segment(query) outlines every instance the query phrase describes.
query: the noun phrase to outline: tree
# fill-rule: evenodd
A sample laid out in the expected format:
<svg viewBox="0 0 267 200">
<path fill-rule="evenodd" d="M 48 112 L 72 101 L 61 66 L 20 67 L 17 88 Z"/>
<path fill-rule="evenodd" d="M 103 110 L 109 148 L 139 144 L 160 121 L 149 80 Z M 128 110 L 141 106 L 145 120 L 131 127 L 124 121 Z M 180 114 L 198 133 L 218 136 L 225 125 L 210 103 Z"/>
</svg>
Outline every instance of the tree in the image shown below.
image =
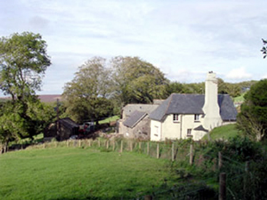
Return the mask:
<svg viewBox="0 0 267 200">
<path fill-rule="evenodd" d="M 192 83 L 188 84 L 176 82 L 169 82 L 165 87 L 165 98 L 167 98 L 173 93 L 177 93 L 196 94 L 200 94 L 204 93 L 205 87 L 204 83 Z"/>
<path fill-rule="evenodd" d="M 66 111 L 69 116 L 75 121 L 80 123 L 86 120 L 93 120 L 97 122 L 101 118 L 109 115 L 112 110 L 112 106 L 111 102 L 108 98 L 111 94 L 111 87 L 110 70 L 106 66 L 106 59 L 99 57 L 94 57 L 86 62 L 81 66 L 79 67 L 79 71 L 75 73 L 75 77 L 72 81 L 65 84 L 64 89 L 63 95 L 66 100 Z"/>
<path fill-rule="evenodd" d="M 228 83 L 223 81 L 222 79 L 218 78 L 218 93 L 221 94 L 228 94 L 232 97 L 234 98 L 235 97 L 240 96 L 241 92 L 241 89 L 239 85 L 238 84 Z"/>
<path fill-rule="evenodd" d="M 46 53 L 46 42 L 42 39 L 41 35 L 27 32 L 20 34 L 16 33 L 8 37 L 2 37 L 0 40 L 0 89 L 7 95 L 11 95 L 12 100 L 18 99 L 22 99 L 27 96 L 35 94 L 35 90 L 40 90 L 42 78 L 47 68 L 51 63 L 49 57 Z"/>
<path fill-rule="evenodd" d="M 113 72 L 114 88 L 115 91 L 114 98 L 118 99 L 118 106 L 121 107 L 129 103 L 152 103 L 153 99 L 160 98 L 164 98 L 164 93 L 165 85 L 169 82 L 161 71 L 150 63 L 144 61 L 137 57 L 116 57 L 112 59 L 111 64 L 113 68 Z"/>
<path fill-rule="evenodd" d="M 241 106 L 241 112 L 238 116 L 238 127 L 245 132 L 246 135 L 253 138 L 258 141 L 266 139 L 267 135 L 266 136 L 267 130 L 267 89 L 266 91 L 267 83 L 267 79 L 263 79 L 251 86 L 250 90 L 248 91 L 244 97 L 245 99 L 244 103 Z"/>
<path fill-rule="evenodd" d="M 21 138 L 29 136 L 31 137 L 39 132 L 38 125 L 39 121 L 45 119 L 42 117 L 38 118 L 39 114 L 43 112 L 39 99 L 35 95 L 35 91 L 40 89 L 43 76 L 47 68 L 51 63 L 49 57 L 46 52 L 46 42 L 42 39 L 41 35 L 27 32 L 20 34 L 16 33 L 8 37 L 2 37 L 0 40 L 0 88 L 4 93 L 6 95 L 11 95 L 12 100 L 3 104 L 0 114 L 0 141 L 7 143 L 11 140 L 15 139 L 17 140 Z"/>
<path fill-rule="evenodd" d="M 263 46 L 261 50 L 261 51 L 263 54 L 263 58 L 265 59 L 267 55 L 267 50 L 266 46 L 267 44 L 267 40 L 263 39 L 262 38 Z"/>
<path fill-rule="evenodd" d="M 182 83 L 175 82 L 171 82 L 165 86 L 165 98 L 167 98 L 173 93 L 183 93 L 184 87 Z"/>
</svg>

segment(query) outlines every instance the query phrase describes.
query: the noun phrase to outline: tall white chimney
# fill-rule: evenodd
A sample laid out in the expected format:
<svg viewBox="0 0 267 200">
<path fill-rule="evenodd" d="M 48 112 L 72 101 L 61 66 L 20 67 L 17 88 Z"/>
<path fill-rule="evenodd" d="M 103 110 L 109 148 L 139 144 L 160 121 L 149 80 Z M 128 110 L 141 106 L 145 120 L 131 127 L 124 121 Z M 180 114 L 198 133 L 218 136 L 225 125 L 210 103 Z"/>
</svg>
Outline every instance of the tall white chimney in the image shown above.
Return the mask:
<svg viewBox="0 0 267 200">
<path fill-rule="evenodd" d="M 218 126 L 222 124 L 222 120 L 220 115 L 220 111 L 218 103 L 218 79 L 216 78 L 216 74 L 211 71 L 212 72 L 208 72 L 205 84 L 205 100 L 203 108 L 204 116 L 203 125 L 205 129 L 209 130 L 209 131 Z"/>
</svg>

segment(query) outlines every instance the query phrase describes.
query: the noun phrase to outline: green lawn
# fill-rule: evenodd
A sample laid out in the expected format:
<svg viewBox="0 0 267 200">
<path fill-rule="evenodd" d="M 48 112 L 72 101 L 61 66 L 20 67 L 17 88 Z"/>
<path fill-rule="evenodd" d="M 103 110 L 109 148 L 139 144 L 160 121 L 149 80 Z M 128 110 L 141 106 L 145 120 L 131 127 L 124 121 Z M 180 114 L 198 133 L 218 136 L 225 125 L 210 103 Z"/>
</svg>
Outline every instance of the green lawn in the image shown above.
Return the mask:
<svg viewBox="0 0 267 200">
<path fill-rule="evenodd" d="M 99 124 L 101 124 L 113 122 L 121 118 L 118 117 L 120 116 L 115 115 L 117 116 L 113 116 L 100 121 L 99 120 Z"/>
<path fill-rule="evenodd" d="M 170 181 L 167 183 L 173 184 L 166 160 L 160 160 L 136 153 L 125 152 L 121 154 L 117 152 L 101 152 L 96 149 L 64 147 L 57 148 L 25 150 L 7 153 L 0 156 L 0 199 L 28 199 L 117 199 L 125 199 L 141 197 L 151 192 L 153 187 L 157 187 L 163 184 L 165 178 Z"/>
<path fill-rule="evenodd" d="M 222 139 L 226 139 L 226 140 L 230 138 L 232 138 L 236 136 L 240 135 L 238 130 L 237 129 L 235 124 L 229 124 L 231 125 L 227 125 L 214 128 L 210 133 L 210 136 L 212 140 Z M 208 135 L 205 135 L 202 140 L 206 140 L 208 139 Z"/>
<path fill-rule="evenodd" d="M 234 98 L 234 102 L 244 102 L 244 95 L 247 93 L 244 93 L 239 96 Z"/>
</svg>

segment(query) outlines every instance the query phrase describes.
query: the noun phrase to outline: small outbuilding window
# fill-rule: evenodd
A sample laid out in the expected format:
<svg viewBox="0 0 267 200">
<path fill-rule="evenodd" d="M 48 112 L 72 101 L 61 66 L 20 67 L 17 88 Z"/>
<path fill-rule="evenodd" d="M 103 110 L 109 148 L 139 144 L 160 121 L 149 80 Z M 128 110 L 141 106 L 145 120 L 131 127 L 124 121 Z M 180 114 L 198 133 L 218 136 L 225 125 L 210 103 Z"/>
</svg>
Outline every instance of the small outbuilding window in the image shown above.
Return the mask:
<svg viewBox="0 0 267 200">
<path fill-rule="evenodd" d="M 173 114 L 173 122 L 179 122 L 179 114 Z"/>
</svg>

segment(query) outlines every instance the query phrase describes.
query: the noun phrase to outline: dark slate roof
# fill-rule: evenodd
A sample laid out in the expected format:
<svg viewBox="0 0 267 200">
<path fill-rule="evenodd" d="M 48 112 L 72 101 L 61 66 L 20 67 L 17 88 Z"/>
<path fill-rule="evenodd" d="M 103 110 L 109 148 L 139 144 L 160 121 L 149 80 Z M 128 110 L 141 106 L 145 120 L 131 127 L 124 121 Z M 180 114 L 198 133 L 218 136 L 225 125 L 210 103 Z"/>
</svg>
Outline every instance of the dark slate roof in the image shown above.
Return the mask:
<svg viewBox="0 0 267 200">
<path fill-rule="evenodd" d="M 148 114 L 145 112 L 138 111 L 134 111 L 123 123 L 124 125 L 129 127 L 132 128 Z"/>
<path fill-rule="evenodd" d="M 159 121 L 163 121 L 165 116 L 169 115 L 170 114 L 204 114 L 202 109 L 204 104 L 205 96 L 206 95 L 200 94 L 171 94 L 160 106 L 151 113 L 149 117 L 152 119 Z M 237 111 L 229 95 L 227 94 L 219 94 L 218 97 L 218 102 L 220 109 L 220 114 L 222 118 L 222 120 L 227 121 L 231 120 L 236 120 L 237 112 Z"/>
<path fill-rule="evenodd" d="M 69 118 L 62 118 L 64 119 L 59 119 L 59 122 L 65 126 L 66 127 L 70 129 L 74 128 L 78 128 L 80 126 L 74 122 L 74 121 Z"/>
<path fill-rule="evenodd" d="M 130 104 L 126 105 L 123 109 L 124 115 L 127 117 L 129 117 L 133 112 L 137 110 L 137 111 L 144 112 L 149 114 L 153 111 L 158 107 L 158 105 L 152 104 Z"/>
<path fill-rule="evenodd" d="M 221 94 L 219 95 L 218 96 L 218 102 L 220 109 L 220 114 L 223 121 L 235 121 L 238 113 L 234 105 L 232 100 L 228 94 Z"/>
<path fill-rule="evenodd" d="M 193 129 L 195 130 L 208 132 L 208 130 L 206 129 L 201 125 Z"/>
</svg>

